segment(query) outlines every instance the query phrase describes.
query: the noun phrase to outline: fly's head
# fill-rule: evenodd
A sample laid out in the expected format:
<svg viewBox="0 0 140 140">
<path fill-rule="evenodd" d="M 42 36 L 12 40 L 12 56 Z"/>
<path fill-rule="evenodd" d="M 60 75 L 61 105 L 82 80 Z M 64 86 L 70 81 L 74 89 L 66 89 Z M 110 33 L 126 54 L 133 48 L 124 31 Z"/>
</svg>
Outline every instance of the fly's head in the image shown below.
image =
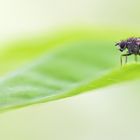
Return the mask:
<svg viewBox="0 0 140 140">
<path fill-rule="evenodd" d="M 122 52 L 127 48 L 128 44 L 128 42 L 126 41 L 121 41 L 115 44 L 115 47 L 116 45 L 121 52 Z"/>
</svg>

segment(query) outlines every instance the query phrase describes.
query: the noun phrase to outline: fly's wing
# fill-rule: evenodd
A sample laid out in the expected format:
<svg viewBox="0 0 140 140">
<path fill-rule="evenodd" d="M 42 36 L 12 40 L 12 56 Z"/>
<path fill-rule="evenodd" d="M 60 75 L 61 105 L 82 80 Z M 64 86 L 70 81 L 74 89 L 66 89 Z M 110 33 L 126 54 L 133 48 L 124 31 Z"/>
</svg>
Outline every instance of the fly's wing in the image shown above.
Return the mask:
<svg viewBox="0 0 140 140">
<path fill-rule="evenodd" d="M 140 38 L 138 39 L 137 40 L 136 44 L 138 45 L 139 49 L 138 53 L 139 52 L 140 55 Z"/>
<path fill-rule="evenodd" d="M 136 43 L 139 47 L 140 45 L 140 39 L 139 37 L 136 41 Z"/>
</svg>

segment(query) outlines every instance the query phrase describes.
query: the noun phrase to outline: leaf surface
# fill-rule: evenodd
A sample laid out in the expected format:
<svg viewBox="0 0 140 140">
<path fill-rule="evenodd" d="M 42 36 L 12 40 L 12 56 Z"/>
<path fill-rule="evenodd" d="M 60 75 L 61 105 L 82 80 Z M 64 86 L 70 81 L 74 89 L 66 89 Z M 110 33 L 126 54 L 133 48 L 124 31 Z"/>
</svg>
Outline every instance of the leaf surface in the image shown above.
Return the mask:
<svg viewBox="0 0 140 140">
<path fill-rule="evenodd" d="M 0 80 L 0 111 L 4 110 L 34 104 L 62 98 L 75 95 L 83 92 L 88 90 L 100 88 L 125 81 L 132 80 L 140 78 L 139 69 L 140 71 L 140 64 L 130 64 L 124 67 L 120 68 L 119 59 L 119 54 L 118 50 L 114 46 L 114 40 L 118 38 L 119 34 L 115 36 L 111 36 L 112 31 L 106 35 L 100 31 L 77 31 L 79 32 L 74 32 L 59 34 L 54 37 L 50 38 L 46 37 L 41 37 L 37 39 L 30 41 L 23 41 L 13 44 L 12 46 L 5 49 L 1 49 L 0 58 L 2 68 L 0 72 L 2 76 Z"/>
</svg>

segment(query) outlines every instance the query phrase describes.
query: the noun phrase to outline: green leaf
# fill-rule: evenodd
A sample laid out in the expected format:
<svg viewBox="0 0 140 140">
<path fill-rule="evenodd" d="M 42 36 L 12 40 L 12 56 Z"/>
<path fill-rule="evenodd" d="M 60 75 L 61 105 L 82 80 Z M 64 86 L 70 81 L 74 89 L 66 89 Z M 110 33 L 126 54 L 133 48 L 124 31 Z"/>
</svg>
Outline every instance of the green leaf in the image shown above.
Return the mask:
<svg viewBox="0 0 140 140">
<path fill-rule="evenodd" d="M 99 31 L 80 30 L 76 31 L 58 33 L 57 35 L 49 37 L 43 36 L 35 39 L 20 41 L 16 43 L 13 43 L 10 47 L 6 47 L 6 49 L 1 49 L 0 57 L 1 67 L 2 68 L 0 72 L 1 76 L 0 83 L 0 110 L 2 111 L 7 109 L 19 107 L 53 100 L 75 95 L 91 89 L 95 89 L 118 83 L 124 81 L 140 78 L 139 69 L 140 71 L 140 64 L 131 64 L 124 67 L 120 68 L 119 55 L 119 51 L 114 46 L 114 42 L 120 37 L 119 34 L 113 35 L 111 30 L 106 34 L 99 30 Z M 124 36 L 127 34 L 125 33 L 120 36 Z"/>
</svg>

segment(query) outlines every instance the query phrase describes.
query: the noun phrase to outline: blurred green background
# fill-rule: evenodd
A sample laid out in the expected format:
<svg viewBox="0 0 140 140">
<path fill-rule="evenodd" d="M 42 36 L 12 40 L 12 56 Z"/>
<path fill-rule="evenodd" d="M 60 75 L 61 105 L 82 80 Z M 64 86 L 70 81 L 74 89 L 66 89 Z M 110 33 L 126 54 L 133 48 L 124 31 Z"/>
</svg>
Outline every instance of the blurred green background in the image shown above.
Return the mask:
<svg viewBox="0 0 140 140">
<path fill-rule="evenodd" d="M 91 26 L 108 27 L 116 29 L 121 28 L 127 28 L 138 29 L 140 21 L 139 15 L 140 9 L 139 11 L 140 0 L 116 0 L 118 1 L 112 0 L 56 0 L 5 0 L 0 2 L 0 15 L 1 19 L 0 26 L 0 40 L 15 38 L 19 36 L 24 34 L 30 36 L 29 34 L 36 34 L 41 31 L 50 31 L 69 25 L 76 25 L 80 26 L 84 25 L 87 26 Z"/>
<path fill-rule="evenodd" d="M 139 98 L 139 81 L 135 81 L 113 86 L 108 88 L 95 91 L 82 95 L 44 104 L 29 107 L 0 114 L 0 139 L 3 140 L 94 140 L 92 139 L 101 140 L 116 140 L 120 139 L 125 140 L 139 140 L 140 138 L 139 132 L 140 126 L 140 113 L 139 109 L 140 105 Z M 104 38 L 113 38 L 112 43 L 118 39 L 122 39 L 124 37 L 139 35 L 139 28 L 140 20 L 139 15 L 140 11 L 139 4 L 140 6 L 140 1 L 136 0 L 117 0 L 119 1 L 111 0 L 5 0 L 0 2 L 0 16 L 1 20 L 0 25 L 0 40 L 2 48 L 8 47 L 7 42 L 14 40 L 18 42 L 21 38 L 33 38 L 47 33 L 49 36 L 53 36 L 50 32 L 61 32 L 61 29 L 71 30 L 71 27 L 78 28 L 84 28 L 89 30 L 93 28 L 102 32 L 103 33 L 97 35 L 100 39 L 100 35 Z M 7 61 L 13 69 L 19 66 L 17 59 L 18 54 L 16 52 L 14 60 L 17 62 L 15 67 L 9 60 L 12 50 L 8 52 L 9 56 Z M 25 58 L 23 62 L 27 62 L 29 60 Z M 4 74 L 5 69 L 0 71 Z M 33 57 L 28 55 L 29 59 Z M 4 66 L 8 69 L 10 66 Z M 3 57 L 1 54 L 1 62 Z M 27 53 L 29 48 L 27 47 Z"/>
</svg>

